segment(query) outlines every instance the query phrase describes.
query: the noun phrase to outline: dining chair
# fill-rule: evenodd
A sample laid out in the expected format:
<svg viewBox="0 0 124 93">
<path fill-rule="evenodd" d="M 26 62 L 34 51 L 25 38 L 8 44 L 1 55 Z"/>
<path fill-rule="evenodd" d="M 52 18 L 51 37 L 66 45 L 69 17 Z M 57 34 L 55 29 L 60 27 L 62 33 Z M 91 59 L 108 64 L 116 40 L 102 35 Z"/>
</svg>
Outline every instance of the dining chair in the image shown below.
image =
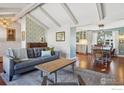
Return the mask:
<svg viewBox="0 0 124 93">
<path fill-rule="evenodd" d="M 96 63 L 98 63 L 97 59 L 99 59 L 101 54 L 103 53 L 100 53 L 100 52 L 103 48 L 103 46 L 101 45 L 92 45 L 91 50 L 92 61 Z M 99 51 L 99 50 L 100 50 L 100 51 Z"/>
<path fill-rule="evenodd" d="M 42 83 L 40 84 L 43 85 L 86 85 L 84 81 L 80 75 L 77 75 L 78 81 L 79 82 L 59 82 L 51 84 L 48 84 L 47 80 L 48 82 L 48 76 L 44 76 L 43 79 Z"/>
<path fill-rule="evenodd" d="M 96 63 L 102 63 L 103 65 L 104 61 L 104 58 L 103 49 L 93 49 L 93 55 L 95 64 Z"/>
<path fill-rule="evenodd" d="M 99 44 L 98 45 L 94 45 L 93 48 L 96 49 L 103 49 L 103 45 Z"/>
<path fill-rule="evenodd" d="M 111 52 L 111 56 L 115 56 L 115 47 Z"/>
<path fill-rule="evenodd" d="M 110 50 L 104 51 L 104 55 L 107 61 L 107 63 L 111 61 L 112 53 L 113 52 L 114 52 L 112 47 L 111 46 Z"/>
</svg>

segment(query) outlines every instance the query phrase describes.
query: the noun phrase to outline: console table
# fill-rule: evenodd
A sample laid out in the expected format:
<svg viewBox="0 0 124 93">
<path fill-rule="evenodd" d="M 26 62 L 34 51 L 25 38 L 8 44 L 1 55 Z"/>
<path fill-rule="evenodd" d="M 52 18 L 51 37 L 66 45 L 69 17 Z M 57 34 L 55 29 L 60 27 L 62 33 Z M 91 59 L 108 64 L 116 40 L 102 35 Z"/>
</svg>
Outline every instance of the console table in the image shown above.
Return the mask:
<svg viewBox="0 0 124 93">
<path fill-rule="evenodd" d="M 31 48 L 40 47 L 47 47 L 47 43 L 41 43 L 39 42 L 40 43 L 36 42 L 33 43 L 32 41 L 31 43 L 27 43 L 27 48 Z"/>
</svg>

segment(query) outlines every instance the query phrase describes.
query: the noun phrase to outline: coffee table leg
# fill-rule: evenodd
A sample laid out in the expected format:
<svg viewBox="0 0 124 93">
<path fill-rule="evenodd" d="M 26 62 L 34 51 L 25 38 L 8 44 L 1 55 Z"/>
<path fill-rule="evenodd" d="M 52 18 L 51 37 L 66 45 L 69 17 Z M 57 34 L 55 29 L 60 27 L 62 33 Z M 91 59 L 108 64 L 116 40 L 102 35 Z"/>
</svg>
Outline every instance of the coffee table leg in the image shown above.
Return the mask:
<svg viewBox="0 0 124 93">
<path fill-rule="evenodd" d="M 43 71 L 41 71 L 41 77 L 43 77 Z"/>
<path fill-rule="evenodd" d="M 74 64 L 75 66 L 74 62 L 72 65 L 72 70 L 74 75 Z"/>
<path fill-rule="evenodd" d="M 57 83 L 57 70 L 55 73 L 55 83 Z"/>
</svg>

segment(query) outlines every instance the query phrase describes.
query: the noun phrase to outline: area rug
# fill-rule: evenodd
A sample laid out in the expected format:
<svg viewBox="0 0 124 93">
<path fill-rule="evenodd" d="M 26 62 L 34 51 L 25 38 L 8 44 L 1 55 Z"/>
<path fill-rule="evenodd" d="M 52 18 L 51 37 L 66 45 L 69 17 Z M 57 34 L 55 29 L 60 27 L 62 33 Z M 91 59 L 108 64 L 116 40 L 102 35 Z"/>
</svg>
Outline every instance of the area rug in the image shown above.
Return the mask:
<svg viewBox="0 0 124 93">
<path fill-rule="evenodd" d="M 86 85 L 122 85 L 117 79 L 114 74 L 107 74 L 99 72 L 98 72 L 91 70 L 78 68 L 77 70 L 76 68 L 76 74 L 80 74 L 84 81 L 85 81 Z"/>
<path fill-rule="evenodd" d="M 82 69 L 76 68 L 75 73 L 75 74 L 72 73 L 71 68 L 72 67 L 69 67 L 58 71 L 57 74 L 58 75 L 57 80 L 59 82 L 77 82 L 78 84 L 77 74 L 80 74 L 82 78 L 86 84 L 87 85 L 112 85 L 116 83 L 113 82 L 115 79 L 114 75 L 100 73 L 98 72 L 86 69 Z M 14 76 L 13 80 L 10 82 L 6 79 L 5 74 L 1 73 L 1 76 L 7 85 L 41 85 L 42 80 L 43 78 L 41 76 L 41 72 L 37 70 L 33 71 L 26 73 L 20 75 Z M 56 75 L 53 74 L 49 75 L 49 77 L 50 79 L 54 80 L 54 76 Z"/>
</svg>

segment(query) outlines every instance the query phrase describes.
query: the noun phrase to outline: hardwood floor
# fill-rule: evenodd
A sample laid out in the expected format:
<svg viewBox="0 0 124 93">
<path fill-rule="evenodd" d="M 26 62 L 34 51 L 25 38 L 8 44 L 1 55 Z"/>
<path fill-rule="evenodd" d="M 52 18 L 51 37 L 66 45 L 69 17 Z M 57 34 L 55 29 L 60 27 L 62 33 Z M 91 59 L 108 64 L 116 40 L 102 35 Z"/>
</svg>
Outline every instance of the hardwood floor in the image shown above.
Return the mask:
<svg viewBox="0 0 124 93">
<path fill-rule="evenodd" d="M 77 54 L 77 56 L 80 62 L 79 65 L 80 68 L 84 68 L 94 70 L 98 72 L 100 72 L 108 74 L 113 74 L 118 78 L 119 82 L 122 82 L 120 83 L 124 84 L 124 58 L 116 57 L 112 58 L 112 60 L 110 64 L 111 65 L 104 66 L 106 65 L 98 64 L 94 64 L 94 61 L 93 63 L 91 55 L 87 55 Z M 1 79 L 1 76 L 0 79 L 0 85 L 5 85 L 4 81 Z M 0 63 L 0 74 L 2 71 L 2 63 Z"/>
<path fill-rule="evenodd" d="M 80 62 L 79 65 L 80 68 L 84 68 L 94 70 L 95 71 L 104 73 L 109 74 L 115 75 L 120 83 L 123 84 L 124 84 L 124 58 L 120 57 L 116 57 L 112 58 L 112 62 L 111 60 L 110 64 L 106 65 L 101 64 L 97 64 L 92 61 L 92 59 L 91 55 L 87 55 L 77 54 L 77 56 Z"/>
</svg>

